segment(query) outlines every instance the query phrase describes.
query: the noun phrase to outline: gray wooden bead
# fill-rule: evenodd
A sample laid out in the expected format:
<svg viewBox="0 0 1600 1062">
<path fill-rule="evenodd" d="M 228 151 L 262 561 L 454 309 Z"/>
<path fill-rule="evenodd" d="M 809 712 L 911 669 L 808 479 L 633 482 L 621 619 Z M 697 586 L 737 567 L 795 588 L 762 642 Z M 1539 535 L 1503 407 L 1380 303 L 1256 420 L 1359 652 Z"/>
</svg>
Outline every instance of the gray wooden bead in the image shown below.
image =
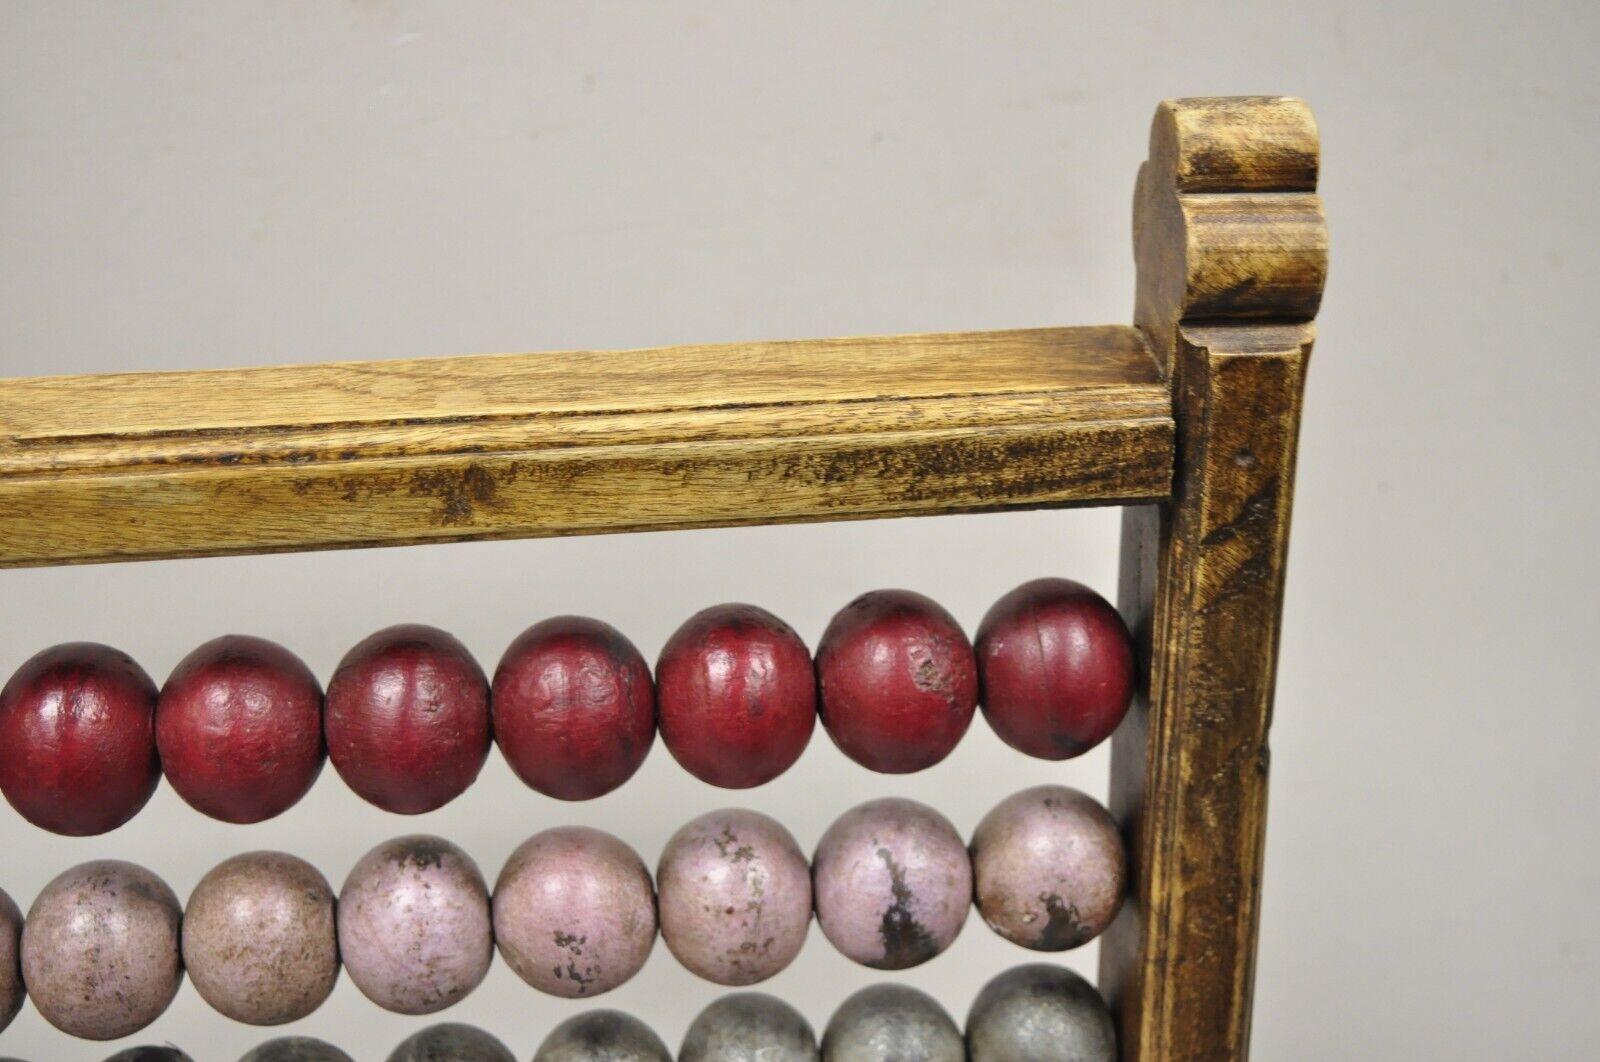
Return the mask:
<svg viewBox="0 0 1600 1062">
<path fill-rule="evenodd" d="M 820 1056 L 814 1031 L 803 1015 L 782 1000 L 761 992 L 743 992 L 723 996 L 704 1009 L 691 1024 L 679 1053 L 679 1062 L 817 1062 Z"/>
<path fill-rule="evenodd" d="M 350 1056 L 338 1048 L 321 1040 L 309 1037 L 289 1036 L 264 1042 L 242 1056 L 239 1062 L 355 1062 Z"/>
<path fill-rule="evenodd" d="M 616 1010 L 600 1009 L 582 1013 L 561 1023 L 543 1040 L 532 1062 L 673 1062 L 671 1053 L 655 1032 L 638 1019 Z"/>
<path fill-rule="evenodd" d="M 23 923 L 21 911 L 7 893 L 0 889 L 0 1032 L 6 1028 L 19 1011 L 26 995 L 22 974 L 20 940 Z"/>
<path fill-rule="evenodd" d="M 251 852 L 230 858 L 209 871 L 194 889 L 184 913 L 182 951 L 189 978 L 204 1000 L 226 1017 L 254 1025 L 276 1025 L 302 1018 L 315 1010 L 332 991 L 340 968 L 335 926 L 334 896 L 324 876 L 311 865 L 293 856 L 274 852 Z"/>
<path fill-rule="evenodd" d="M 29 996 L 43 1017 L 63 1032 L 86 1039 L 107 1040 L 132 1035 L 163 1014 L 176 993 L 182 976 L 179 948 L 181 909 L 170 887 L 149 871 L 124 861 L 104 860 L 82 864 L 59 875 L 38 895 L 26 919 L 21 938 L 22 969 Z"/>
<path fill-rule="evenodd" d="M 438 837 L 411 834 L 379 845 L 357 862 L 344 883 L 337 906 L 338 943 L 345 968 L 361 992 L 378 1005 L 395 1012 L 414 1015 L 433 1013 L 461 1000 L 483 980 L 491 963 L 493 951 L 488 890 L 476 863 L 458 847 Z"/>
<path fill-rule="evenodd" d="M 825 1032 L 822 1045 L 822 1062 L 966 1062 L 966 1050 L 959 1030 L 945 1009 L 926 993 L 902 984 L 886 983 L 866 987 L 849 997 L 835 1012 Z"/>
<path fill-rule="evenodd" d="M 482 1029 L 462 1023 L 440 1023 L 423 1029 L 401 1042 L 388 1057 L 387 1062 L 516 1062 L 515 1056 L 501 1041 Z"/>
<path fill-rule="evenodd" d="M 1084 978 L 1064 967 L 1041 963 L 1018 966 L 992 979 L 980 992 L 966 1020 L 968 1045 L 971 1062 L 1115 1062 L 1117 1055 L 1115 1031 L 1111 1015 L 1097 990 Z"/>
</svg>

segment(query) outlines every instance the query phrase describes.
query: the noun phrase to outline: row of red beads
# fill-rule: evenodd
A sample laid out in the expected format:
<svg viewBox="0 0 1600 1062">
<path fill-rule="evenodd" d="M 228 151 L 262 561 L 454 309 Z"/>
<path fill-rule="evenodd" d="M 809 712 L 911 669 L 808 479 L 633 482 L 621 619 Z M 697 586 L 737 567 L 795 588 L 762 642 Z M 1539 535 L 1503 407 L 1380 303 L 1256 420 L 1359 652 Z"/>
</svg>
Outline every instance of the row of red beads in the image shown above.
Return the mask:
<svg viewBox="0 0 1600 1062">
<path fill-rule="evenodd" d="M 1016 588 L 988 610 L 973 646 L 949 612 L 919 593 L 887 589 L 861 595 L 832 618 L 813 657 L 795 631 L 773 614 L 751 605 L 717 605 L 695 614 L 669 638 L 653 674 L 628 638 L 599 620 L 567 616 L 538 622 L 510 644 L 491 682 L 460 641 L 437 628 L 404 624 L 377 632 L 348 651 L 324 693 L 309 668 L 289 650 L 263 639 L 231 634 L 202 645 L 181 661 L 160 691 L 132 658 L 106 646 L 78 642 L 47 649 L 24 663 L 0 693 L 0 791 L 21 814 L 43 828 L 71 836 L 103 833 L 129 820 L 149 799 L 163 771 L 181 798 L 211 817 L 242 824 L 271 818 L 298 802 L 319 775 L 325 754 L 348 785 L 369 802 L 395 813 L 420 814 L 450 802 L 477 778 L 493 741 L 527 785 L 561 800 L 591 799 L 618 787 L 638 769 L 659 730 L 671 754 L 694 776 L 726 789 L 757 786 L 778 776 L 799 758 L 819 716 L 842 752 L 875 772 L 907 774 L 945 759 L 964 734 L 981 698 L 988 721 L 1005 741 L 1027 754 L 1057 760 L 1080 754 L 1109 736 L 1127 710 L 1136 674 L 1129 634 L 1113 607 L 1090 589 L 1066 579 L 1039 579 Z"/>
</svg>

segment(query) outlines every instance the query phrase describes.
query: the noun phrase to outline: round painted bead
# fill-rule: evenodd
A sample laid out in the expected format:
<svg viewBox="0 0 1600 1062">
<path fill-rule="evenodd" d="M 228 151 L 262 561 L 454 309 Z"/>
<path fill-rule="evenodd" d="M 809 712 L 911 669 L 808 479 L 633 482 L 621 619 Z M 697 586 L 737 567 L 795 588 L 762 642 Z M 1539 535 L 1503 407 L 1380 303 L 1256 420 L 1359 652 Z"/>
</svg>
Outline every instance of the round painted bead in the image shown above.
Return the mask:
<svg viewBox="0 0 1600 1062">
<path fill-rule="evenodd" d="M 35 825 L 60 835 L 83 836 L 105 833 L 130 820 L 147 802 L 160 778 L 153 724 L 157 688 L 149 677 L 127 654 L 95 643 L 68 643 L 44 650 L 24 663 L 0 692 L 0 791 L 18 812 Z"/>
<path fill-rule="evenodd" d="M 930 995 L 906 985 L 886 983 L 866 987 L 850 996 L 835 1012 L 826 1029 L 822 1044 L 823 1062 L 898 1062 L 902 1059 L 915 1059 L 919 1062 L 966 1062 L 965 1048 L 960 1031 L 946 1011 Z"/>
<path fill-rule="evenodd" d="M 978 630 L 976 645 L 984 714 L 995 732 L 1009 745 L 1029 755 L 1056 761 L 1081 755 L 1111 735 L 1128 710 L 1135 688 L 1135 661 L 1131 636 L 1116 609 L 1092 589 L 1069 579 L 1041 578 L 1022 584 L 998 600 L 986 614 Z"/>
<path fill-rule="evenodd" d="M 971 853 L 979 914 L 994 931 L 1013 942 L 1038 951 L 1060 951 L 1083 945 L 1108 927 L 1123 903 L 1126 883 L 1126 856 L 1118 827 L 1108 812 L 1093 798 L 1067 786 L 1045 785 L 1018 792 L 1000 803 L 983 818 L 973 835 Z"/>
<path fill-rule="evenodd" d="M 0 889 L 0 1031 L 4 1030 L 19 1012 L 26 995 L 21 969 L 20 942 L 23 920 L 20 910 L 8 894 Z"/>
<path fill-rule="evenodd" d="M 967 1018 L 967 1039 L 971 1062 L 1115 1062 L 1117 1055 L 1114 1025 L 1106 1005 L 1093 985 L 1071 970 L 1048 964 L 1031 964 L 1014 968 L 992 979 L 977 996 Z"/>
<path fill-rule="evenodd" d="M 103 1062 L 193 1062 L 191 1056 L 178 1048 L 168 1045 L 142 1045 L 125 1049 L 107 1057 Z"/>
<path fill-rule="evenodd" d="M 480 1028 L 460 1023 L 442 1023 L 425 1028 L 402 1041 L 387 1058 L 387 1062 L 516 1062 L 516 1057 L 500 1040 Z"/>
<path fill-rule="evenodd" d="M 813 863 L 817 918 L 826 936 L 847 958 L 875 968 L 893 970 L 915 967 L 946 950 L 964 926 L 971 902 L 972 876 L 968 852 L 950 822 L 932 808 L 903 798 L 885 798 L 861 804 L 834 821 L 821 839 Z"/>
<path fill-rule="evenodd" d="M 86 1039 L 107 1040 L 134 1034 L 163 1014 L 176 993 L 182 976 L 179 948 L 181 908 L 170 888 L 150 871 L 126 862 L 106 860 L 81 864 L 62 873 L 44 888 L 29 911 L 21 937 L 22 969 L 29 996 L 44 1018 L 63 1032 Z"/>
<path fill-rule="evenodd" d="M 496 882 L 493 899 L 494 933 L 501 955 L 527 984 L 553 995 L 570 998 L 596 996 L 625 983 L 643 966 L 654 944 L 657 927 L 655 899 L 648 871 L 634 850 L 612 835 L 587 827 L 570 826 L 542 831 L 514 850 Z"/>
<path fill-rule="evenodd" d="M 562 615 L 531 626 L 511 644 L 498 665 L 491 688 L 494 738 L 514 771 L 529 787 L 562 800 L 588 800 L 616 789 L 636 772 L 653 744 L 656 728 L 655 692 L 648 664 L 632 643 L 617 630 L 599 620 Z"/>
<path fill-rule="evenodd" d="M 665 745 L 682 766 L 699 779 L 724 788 L 742 789 L 758 786 L 782 774 L 801 756 L 814 729 L 817 711 L 815 672 L 809 651 L 794 630 L 777 617 L 755 606 L 725 603 L 697 612 L 672 635 L 663 650 L 656 669 L 661 731 Z"/>
<path fill-rule="evenodd" d="M 351 979 L 370 1000 L 391 1011 L 414 1015 L 434 1013 L 464 998 L 485 978 L 493 953 L 489 903 L 485 882 L 475 862 L 455 845 L 434 836 L 412 835 L 385 842 L 369 852 L 351 869 L 336 904 L 339 952 Z"/>
<path fill-rule="evenodd" d="M 761 992 L 743 992 L 723 996 L 701 1011 L 689 1028 L 679 1053 L 679 1062 L 816 1062 L 820 1056 L 814 1031 L 803 1015 L 782 1000 Z"/>
<path fill-rule="evenodd" d="M 657 872 L 661 933 L 669 949 L 689 971 L 721 985 L 749 985 L 769 978 L 790 965 L 805 941 L 813 912 L 810 867 L 792 835 L 777 821 L 751 810 L 725 809 L 700 816 L 676 832 L 662 853 Z"/>
<path fill-rule="evenodd" d="M 348 1054 L 324 1041 L 308 1037 L 290 1036 L 264 1042 L 242 1056 L 239 1062 L 354 1062 Z"/>
<path fill-rule="evenodd" d="M 636 1017 L 614 1010 L 601 1009 L 584 1012 L 561 1023 L 541 1042 L 532 1062 L 672 1062 L 672 1055 L 656 1033 Z"/>
<path fill-rule="evenodd" d="M 329 756 L 341 777 L 361 797 L 383 809 L 400 814 L 418 814 L 437 809 L 463 792 L 478 777 L 491 743 L 487 678 L 463 645 L 449 633 L 426 625 L 407 624 L 389 627 L 366 638 L 345 655 L 329 684 L 324 717 Z"/>
<path fill-rule="evenodd" d="M 817 656 L 823 721 L 834 742 L 850 758 L 874 771 L 897 774 L 919 771 L 940 762 L 954 749 L 970 725 L 977 701 L 978 683 L 973 651 L 961 627 L 939 604 L 917 593 L 901 590 L 880 590 L 861 595 L 834 616 L 822 637 Z"/>
<path fill-rule="evenodd" d="M 296 857 L 275 852 L 252 852 L 230 858 L 208 872 L 194 890 L 185 909 L 182 928 L 182 953 L 189 977 L 202 998 L 221 1014 L 238 1021 L 256 1025 L 275 1025 L 301 1018 L 315 1011 L 333 990 L 340 969 L 333 893 L 320 871 Z"/>
<path fill-rule="evenodd" d="M 321 772 L 324 756 L 322 729 L 322 690 L 311 670 L 295 655 L 278 644 L 251 636 L 227 635 L 201 645 L 182 660 L 162 688 L 156 711 L 156 739 L 163 771 L 181 798 L 206 815 L 231 823 L 253 823 L 272 818 L 295 804 L 309 789 Z"/>
</svg>

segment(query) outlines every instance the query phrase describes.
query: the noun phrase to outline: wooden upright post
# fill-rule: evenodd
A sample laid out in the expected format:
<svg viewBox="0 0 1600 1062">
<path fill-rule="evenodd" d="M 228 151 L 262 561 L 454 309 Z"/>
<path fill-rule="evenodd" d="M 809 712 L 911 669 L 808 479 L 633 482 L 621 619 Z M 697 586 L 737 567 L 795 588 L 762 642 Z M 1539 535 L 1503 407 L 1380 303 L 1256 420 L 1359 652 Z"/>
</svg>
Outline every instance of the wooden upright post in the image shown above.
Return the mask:
<svg viewBox="0 0 1600 1062">
<path fill-rule="evenodd" d="M 1136 876 L 1133 897 L 1102 943 L 1101 982 L 1116 1011 L 1125 1060 L 1243 1060 L 1248 1052 L 1268 773 L 1267 732 L 1271 714 L 1302 387 L 1327 265 L 1327 236 L 1316 186 L 1319 142 L 1312 115 L 1298 99 L 1252 98 L 1170 100 L 1158 109 L 1137 189 L 1134 226 L 1139 285 L 1135 318 L 1170 378 L 1178 437 L 1172 501 L 1124 511 L 1120 605 L 1139 641 L 1147 686 L 1112 743 L 1112 808 L 1128 837 Z"/>
</svg>

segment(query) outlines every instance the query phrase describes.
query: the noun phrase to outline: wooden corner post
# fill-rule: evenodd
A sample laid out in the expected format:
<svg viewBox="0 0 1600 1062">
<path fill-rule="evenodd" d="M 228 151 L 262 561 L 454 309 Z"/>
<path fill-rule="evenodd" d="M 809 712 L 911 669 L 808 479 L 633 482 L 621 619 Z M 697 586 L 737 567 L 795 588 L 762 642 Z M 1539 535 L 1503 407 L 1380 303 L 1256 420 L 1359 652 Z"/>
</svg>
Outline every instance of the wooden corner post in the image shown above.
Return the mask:
<svg viewBox="0 0 1600 1062">
<path fill-rule="evenodd" d="M 1139 278 L 1135 318 L 1169 377 L 1178 432 L 1172 501 L 1124 510 L 1119 604 L 1134 629 L 1148 685 L 1113 741 L 1111 803 L 1129 841 L 1136 880 L 1132 898 L 1102 945 L 1101 982 L 1117 1013 L 1125 1060 L 1243 1060 L 1248 1049 L 1266 804 L 1270 722 L 1302 389 L 1326 270 L 1327 235 L 1316 187 L 1319 148 L 1315 122 L 1304 103 L 1286 97 L 1168 100 L 1157 111 L 1135 198 L 1134 238 Z"/>
</svg>

